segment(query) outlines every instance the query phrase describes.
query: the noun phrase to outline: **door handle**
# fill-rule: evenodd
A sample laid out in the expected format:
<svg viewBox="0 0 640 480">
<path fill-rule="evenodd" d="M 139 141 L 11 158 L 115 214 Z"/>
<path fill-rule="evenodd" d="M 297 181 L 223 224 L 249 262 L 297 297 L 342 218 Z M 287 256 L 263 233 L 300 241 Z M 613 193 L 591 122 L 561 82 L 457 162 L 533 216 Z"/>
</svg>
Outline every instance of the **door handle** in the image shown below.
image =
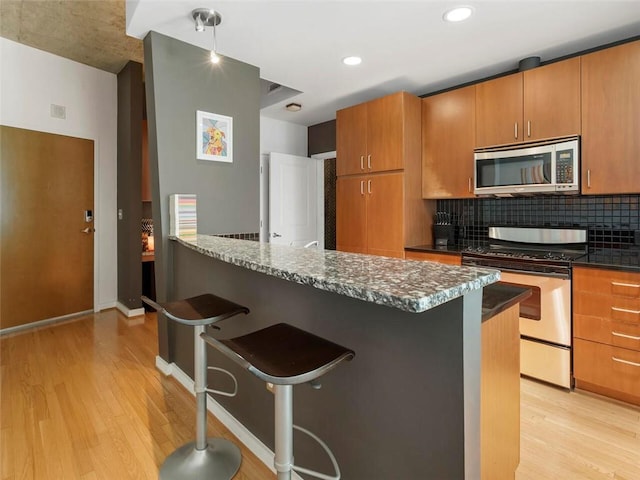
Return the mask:
<svg viewBox="0 0 640 480">
<path fill-rule="evenodd" d="M 82 228 L 81 232 L 86 234 L 90 234 L 96 230 L 91 227 L 87 227 L 83 229 Z"/>
<path fill-rule="evenodd" d="M 273 234 L 272 232 L 272 237 L 275 238 L 277 238 L 283 236 L 275 232 Z"/>
</svg>

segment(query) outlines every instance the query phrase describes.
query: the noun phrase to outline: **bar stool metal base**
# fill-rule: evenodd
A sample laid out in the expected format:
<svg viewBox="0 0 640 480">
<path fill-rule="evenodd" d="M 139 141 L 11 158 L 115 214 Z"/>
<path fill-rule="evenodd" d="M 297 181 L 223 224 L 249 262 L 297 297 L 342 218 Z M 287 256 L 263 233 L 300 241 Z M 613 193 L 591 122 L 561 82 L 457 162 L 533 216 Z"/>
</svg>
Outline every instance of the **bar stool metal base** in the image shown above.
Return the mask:
<svg viewBox="0 0 640 480">
<path fill-rule="evenodd" d="M 203 450 L 196 450 L 196 442 L 190 442 L 180 447 L 167 457 L 160 469 L 159 480 L 230 480 L 238 472 L 241 462 L 241 456 L 240 449 L 234 444 L 226 439 L 216 438 L 207 438 L 207 448 Z"/>
</svg>

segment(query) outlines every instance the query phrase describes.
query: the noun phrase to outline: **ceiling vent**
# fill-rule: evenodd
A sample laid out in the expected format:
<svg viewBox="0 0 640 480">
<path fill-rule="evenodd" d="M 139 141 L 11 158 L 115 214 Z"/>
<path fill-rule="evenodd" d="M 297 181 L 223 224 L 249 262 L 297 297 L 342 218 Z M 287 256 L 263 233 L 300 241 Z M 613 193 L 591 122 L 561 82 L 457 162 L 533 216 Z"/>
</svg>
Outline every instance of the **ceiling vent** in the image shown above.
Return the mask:
<svg viewBox="0 0 640 480">
<path fill-rule="evenodd" d="M 285 86 L 278 83 L 267 80 L 261 78 L 260 81 L 261 88 L 260 105 L 261 108 L 265 108 L 300 94 L 303 92 Z"/>
</svg>

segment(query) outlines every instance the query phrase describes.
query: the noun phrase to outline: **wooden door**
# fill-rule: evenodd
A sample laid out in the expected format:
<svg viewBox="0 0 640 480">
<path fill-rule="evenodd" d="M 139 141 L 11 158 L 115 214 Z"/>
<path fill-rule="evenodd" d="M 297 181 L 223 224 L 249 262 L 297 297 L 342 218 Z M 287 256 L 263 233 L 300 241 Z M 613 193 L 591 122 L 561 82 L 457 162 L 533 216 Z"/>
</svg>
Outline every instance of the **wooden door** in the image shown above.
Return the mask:
<svg viewBox="0 0 640 480">
<path fill-rule="evenodd" d="M 580 107 L 581 100 L 580 83 L 580 57 L 575 57 L 568 60 L 562 61 L 525 71 L 523 75 L 524 93 L 524 140 L 529 141 L 574 135 L 579 135 L 581 130 Z"/>
<path fill-rule="evenodd" d="M 582 183 L 581 189 L 583 194 L 620 194 L 640 192 L 640 99 L 640 40 L 582 56 Z"/>
<path fill-rule="evenodd" d="M 93 210 L 93 187 L 94 145 L 93 141 L 3 126 L 0 128 L 1 142 L 1 172 L 0 197 L 1 201 L 0 258 L 0 325 L 2 329 L 90 310 L 93 308 L 93 272 L 94 256 L 93 223 L 85 223 L 85 210 Z"/>
<path fill-rule="evenodd" d="M 400 92 L 368 102 L 367 121 L 367 171 L 375 172 L 404 169 L 404 143 L 405 121 L 404 111 L 406 98 L 409 94 L 405 92 Z"/>
<path fill-rule="evenodd" d="M 355 176 L 351 177 L 338 177 L 336 184 L 336 249 L 342 251 L 358 253 L 367 253 L 367 221 L 365 192 L 366 186 L 366 180 L 364 176 Z"/>
<path fill-rule="evenodd" d="M 336 166 L 337 176 L 365 173 L 366 169 L 367 141 L 367 104 L 362 104 L 341 110 L 336 113 Z"/>
<path fill-rule="evenodd" d="M 368 177 L 366 186 L 367 196 L 367 237 L 368 253 L 376 255 L 404 258 L 404 173 L 391 173 L 387 174 L 372 175 Z"/>
<path fill-rule="evenodd" d="M 475 141 L 475 86 L 470 86 L 422 99 L 422 198 L 473 198 L 474 155 Z"/>
<path fill-rule="evenodd" d="M 523 86 L 522 73 L 517 73 L 477 84 L 476 89 L 476 146 L 481 147 L 514 143 L 523 141 Z"/>
</svg>

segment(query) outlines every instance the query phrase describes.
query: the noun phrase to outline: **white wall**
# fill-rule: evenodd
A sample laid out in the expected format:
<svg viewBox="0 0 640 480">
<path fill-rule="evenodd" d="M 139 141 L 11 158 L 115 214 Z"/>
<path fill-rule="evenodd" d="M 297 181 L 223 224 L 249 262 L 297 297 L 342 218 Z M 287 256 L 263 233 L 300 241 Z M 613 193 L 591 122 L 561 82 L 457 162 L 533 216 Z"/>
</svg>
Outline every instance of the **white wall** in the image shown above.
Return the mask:
<svg viewBox="0 0 640 480">
<path fill-rule="evenodd" d="M 304 126 L 260 116 L 260 150 L 261 154 L 267 154 L 273 152 L 282 153 L 306 157 L 308 150 L 308 128 Z"/>
<path fill-rule="evenodd" d="M 8 126 L 95 140 L 95 199 L 94 212 L 96 235 L 94 306 L 96 310 L 115 306 L 117 298 L 116 172 L 117 162 L 117 75 L 74 62 L 0 37 L 0 123 Z M 66 120 L 57 119 L 50 116 L 51 103 L 66 106 Z"/>
</svg>

